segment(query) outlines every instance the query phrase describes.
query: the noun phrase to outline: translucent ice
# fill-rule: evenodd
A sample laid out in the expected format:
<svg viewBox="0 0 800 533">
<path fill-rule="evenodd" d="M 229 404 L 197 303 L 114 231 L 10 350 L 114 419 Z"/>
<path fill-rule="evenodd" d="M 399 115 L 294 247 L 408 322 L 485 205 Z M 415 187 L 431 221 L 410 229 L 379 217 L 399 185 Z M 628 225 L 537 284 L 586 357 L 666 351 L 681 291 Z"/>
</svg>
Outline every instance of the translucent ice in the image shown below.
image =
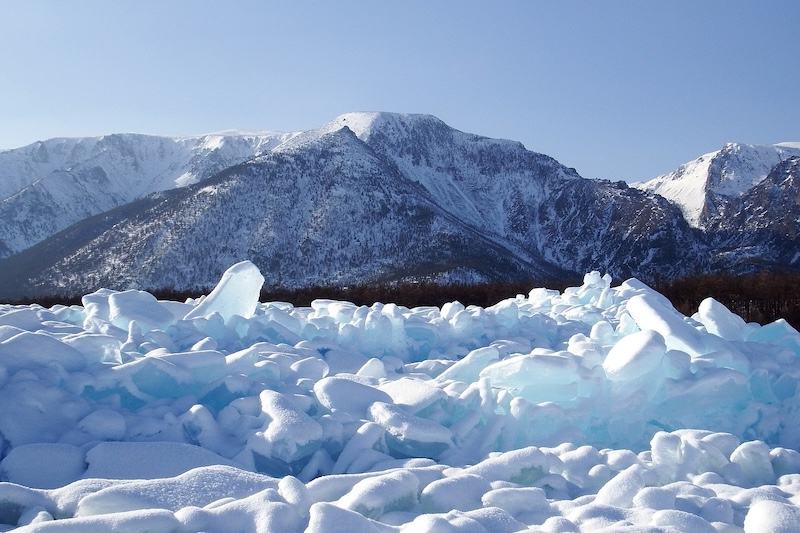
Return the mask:
<svg viewBox="0 0 800 533">
<path fill-rule="evenodd" d="M 416 417 L 393 405 L 382 402 L 374 402 L 369 409 L 369 418 L 386 430 L 389 448 L 404 456 L 415 457 L 437 457 L 452 444 L 452 437 L 449 429 L 431 420 Z"/>
<path fill-rule="evenodd" d="M 186 320 L 218 313 L 227 323 L 235 314 L 248 319 L 254 315 L 264 281 L 264 277 L 256 266 L 251 261 L 243 261 L 230 267 L 222 276 L 217 285 L 209 295 L 185 316 Z"/>
<path fill-rule="evenodd" d="M 368 306 L 318 299 L 309 307 L 257 302 L 262 277 L 245 262 L 234 267 L 210 296 L 196 303 L 158 301 L 145 293 L 100 290 L 83 298 L 83 307 L 0 306 L 0 531 L 22 526 L 22 531 L 305 531 L 589 531 L 598 530 L 794 531 L 800 492 L 800 334 L 784 320 L 765 325 L 747 324 L 717 302 L 707 299 L 691 317 L 682 316 L 664 297 L 635 279 L 613 287 L 608 277 L 590 272 L 582 285 L 561 292 L 538 288 L 486 308 L 457 304 L 412 308 L 379 303 Z"/>
</svg>

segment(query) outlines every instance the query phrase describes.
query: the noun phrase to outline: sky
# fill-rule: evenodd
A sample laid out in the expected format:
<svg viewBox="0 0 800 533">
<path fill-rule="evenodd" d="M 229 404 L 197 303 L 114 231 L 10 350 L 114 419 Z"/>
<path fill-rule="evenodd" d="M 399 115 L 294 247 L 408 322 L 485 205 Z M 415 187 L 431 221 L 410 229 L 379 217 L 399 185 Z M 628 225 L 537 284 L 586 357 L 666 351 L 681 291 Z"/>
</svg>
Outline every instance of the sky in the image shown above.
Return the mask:
<svg viewBox="0 0 800 533">
<path fill-rule="evenodd" d="M 116 132 L 186 135 L 231 129 L 292 131 L 317 127 L 346 111 L 396 111 L 434 114 L 459 130 L 522 141 L 530 149 L 550 155 L 588 177 L 635 180 L 656 176 L 730 141 L 761 144 L 800 140 L 800 4 L 797 0 L 539 1 L 404 0 L 400 1 L 322 1 L 90 0 L 74 1 L 0 0 L 0 148 L 12 148 L 50 137 L 97 135 Z"/>
</svg>

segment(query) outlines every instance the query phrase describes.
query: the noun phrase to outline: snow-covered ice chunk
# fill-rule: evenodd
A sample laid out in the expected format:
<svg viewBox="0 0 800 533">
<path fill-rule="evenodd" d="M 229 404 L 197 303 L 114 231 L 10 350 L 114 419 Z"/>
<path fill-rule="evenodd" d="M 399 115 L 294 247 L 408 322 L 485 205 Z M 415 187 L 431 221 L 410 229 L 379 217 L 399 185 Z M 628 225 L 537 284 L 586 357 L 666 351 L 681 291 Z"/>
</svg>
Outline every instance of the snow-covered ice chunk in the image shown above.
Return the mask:
<svg viewBox="0 0 800 533">
<path fill-rule="evenodd" d="M 522 449 L 506 452 L 487 459 L 473 466 L 466 468 L 464 472 L 482 477 L 490 481 L 505 481 L 530 486 L 548 474 L 552 466 L 560 462 L 557 458 L 545 454 L 537 447 L 528 447 Z"/>
<path fill-rule="evenodd" d="M 644 487 L 637 492 L 632 501 L 633 505 L 637 507 L 641 507 L 658 510 L 667 509 L 673 509 L 675 506 L 675 494 L 670 490 L 660 487 Z"/>
<path fill-rule="evenodd" d="M 644 487 L 648 485 L 648 478 L 651 477 L 649 472 L 640 465 L 632 465 L 612 478 L 598 493 L 595 502 L 601 504 L 610 505 L 623 508 L 631 506 L 634 498 Z"/>
<path fill-rule="evenodd" d="M 81 499 L 76 512 L 76 516 L 85 516 L 155 508 L 175 511 L 188 506 L 204 507 L 223 498 L 242 498 L 269 488 L 278 489 L 279 481 L 273 478 L 222 465 L 214 465 L 190 470 L 176 477 L 169 477 L 165 479 L 140 480 L 113 485 L 93 493 Z"/>
<path fill-rule="evenodd" d="M 311 506 L 309 523 L 305 533 L 384 533 L 397 532 L 395 528 L 367 518 L 358 512 L 352 511 L 327 502 L 318 502 Z"/>
<path fill-rule="evenodd" d="M 431 513 L 446 512 L 453 510 L 467 511 L 480 508 L 482 504 L 481 498 L 492 489 L 489 481 L 476 475 L 466 474 L 450 476 L 433 482 L 426 486 L 421 494 L 420 503 L 425 512 Z"/>
<path fill-rule="evenodd" d="M 668 303 L 664 304 L 651 294 L 637 295 L 628 300 L 626 308 L 635 321 L 639 328 L 643 330 L 648 329 L 656 331 L 664 337 L 668 348 L 682 350 L 693 355 L 701 355 L 706 352 L 707 348 L 700 333 L 684 321 L 683 316 L 679 313 Z"/>
<path fill-rule="evenodd" d="M 356 432 L 347 442 L 344 446 L 331 471 L 334 474 L 344 473 L 366 451 L 372 450 L 383 436 L 385 430 L 377 424 L 371 422 L 367 422 L 360 426 Z"/>
<path fill-rule="evenodd" d="M 403 407 L 412 413 L 416 413 L 428 407 L 435 402 L 442 399 L 447 395 L 439 388 L 423 380 L 401 377 L 401 378 L 381 385 L 380 389 L 391 397 L 390 401 L 399 406 Z"/>
<path fill-rule="evenodd" d="M 176 531 L 181 528 L 181 524 L 172 513 L 166 510 L 157 510 L 150 509 L 118 513 L 108 516 L 96 516 L 82 517 L 65 520 L 48 521 L 30 525 L 19 529 L 19 533 L 52 532 L 67 533 L 80 531 L 82 533 L 106 533 L 110 531 L 117 533 L 140 533 L 144 531 Z"/>
<path fill-rule="evenodd" d="M 326 377 L 314 383 L 314 393 L 318 401 L 326 408 L 332 411 L 342 411 L 351 413 L 360 417 L 366 416 L 366 411 L 373 402 L 384 402 L 391 403 L 391 398 L 386 392 L 351 379 L 336 377 Z"/>
<path fill-rule="evenodd" d="M 83 332 L 76 335 L 70 335 L 61 339 L 61 341 L 80 352 L 84 357 L 87 365 L 107 363 L 112 364 L 118 364 L 122 362 L 121 350 L 122 342 L 114 336 L 106 334 L 90 333 Z"/>
<path fill-rule="evenodd" d="M 357 375 L 365 377 L 380 378 L 384 378 L 387 376 L 386 369 L 381 360 L 377 358 L 371 358 L 358 370 Z"/>
<path fill-rule="evenodd" d="M 86 469 L 83 450 L 75 446 L 58 443 L 37 443 L 15 447 L 10 452 L 0 463 L 0 478 L 11 482 L 30 487 L 46 489 L 61 487 L 80 478 Z"/>
<path fill-rule="evenodd" d="M 416 417 L 391 404 L 380 402 L 374 402 L 369 409 L 369 418 L 387 431 L 387 445 L 399 455 L 411 457 L 425 457 L 436 458 L 452 445 L 452 434 L 449 429 L 431 420 Z"/>
<path fill-rule="evenodd" d="M 716 533 L 717 529 L 711 524 L 703 518 L 692 513 L 679 510 L 661 510 L 654 513 L 651 521 L 652 525 L 665 528 L 671 528 L 677 531 L 688 531 L 700 533 Z"/>
<path fill-rule="evenodd" d="M 481 372 L 485 367 L 499 359 L 500 353 L 494 346 L 488 346 L 473 350 L 439 375 L 437 379 L 440 381 L 451 380 L 456 380 L 466 382 L 473 382 L 478 380 Z"/>
<path fill-rule="evenodd" d="M 666 351 L 666 347 L 662 335 L 650 330 L 645 330 L 624 337 L 611 349 L 603 362 L 603 368 L 611 381 L 632 382 L 656 370 L 660 367 L 662 359 Z"/>
<path fill-rule="evenodd" d="M 17 369 L 37 365 L 44 366 L 52 364 L 59 365 L 68 371 L 75 371 L 85 367 L 85 358 L 78 350 L 49 335 L 43 333 L 23 331 L 5 340 L 0 343 L 0 366 L 10 369 Z"/>
<path fill-rule="evenodd" d="M 487 492 L 482 496 L 482 502 L 484 506 L 501 508 L 513 515 L 524 513 L 529 513 L 547 511 L 550 507 L 544 490 L 537 487 L 508 487 L 494 489 Z"/>
<path fill-rule="evenodd" d="M 266 423 L 261 430 L 252 435 L 248 440 L 247 447 L 255 456 L 254 460 L 257 468 L 262 460 L 268 472 L 273 467 L 268 465 L 271 460 L 276 460 L 288 465 L 300 459 L 310 456 L 319 448 L 323 434 L 320 424 L 313 419 L 295 405 L 285 395 L 269 390 L 263 390 L 259 396 L 260 409 L 266 416 Z"/>
<path fill-rule="evenodd" d="M 353 510 L 368 518 L 377 518 L 388 512 L 402 510 L 410 510 L 417 502 L 419 490 L 419 480 L 414 474 L 401 470 L 365 479 L 359 482 L 344 496 L 335 503 L 345 509 Z"/>
<path fill-rule="evenodd" d="M 134 290 L 115 292 L 108 297 L 109 315 L 110 322 L 119 328 L 127 330 L 131 321 L 136 321 L 139 325 L 149 329 L 165 328 L 175 320 L 173 315 L 153 296 L 147 292 Z"/>
<path fill-rule="evenodd" d="M 770 455 L 770 449 L 765 443 L 758 441 L 750 441 L 742 444 L 733 451 L 730 457 L 731 463 L 739 466 L 743 478 L 737 481 L 746 483 L 752 486 L 758 486 L 773 483 L 775 478 Z"/>
<path fill-rule="evenodd" d="M 494 387 L 501 387 L 510 391 L 514 394 L 533 402 L 569 400 L 575 397 L 577 392 L 576 383 L 581 379 L 578 370 L 578 363 L 575 357 L 565 352 L 563 353 L 534 353 L 526 355 L 519 355 L 498 361 L 484 368 L 480 374 L 480 378 L 487 378 Z"/>
<path fill-rule="evenodd" d="M 83 477 L 90 478 L 119 479 L 146 479 L 172 477 L 202 466 L 220 465 L 235 466 L 233 462 L 203 448 L 180 442 L 103 442 L 90 449 L 86 454 L 87 469 Z"/>
<path fill-rule="evenodd" d="M 85 417 L 79 422 L 78 427 L 93 437 L 100 440 L 121 440 L 125 436 L 126 428 L 126 423 L 124 417 L 118 412 L 114 410 L 106 408 L 101 408 L 91 413 Z"/>
<path fill-rule="evenodd" d="M 762 500 L 753 504 L 748 511 L 744 521 L 744 529 L 745 533 L 796 533 L 800 528 L 800 509 L 796 506 L 778 502 L 766 500 Z"/>
<path fill-rule="evenodd" d="M 742 318 L 728 310 L 724 305 L 712 298 L 706 298 L 701 303 L 698 310 L 698 316 L 708 332 L 728 340 L 732 340 L 739 341 L 743 340 L 747 331 L 746 323 Z"/>
</svg>

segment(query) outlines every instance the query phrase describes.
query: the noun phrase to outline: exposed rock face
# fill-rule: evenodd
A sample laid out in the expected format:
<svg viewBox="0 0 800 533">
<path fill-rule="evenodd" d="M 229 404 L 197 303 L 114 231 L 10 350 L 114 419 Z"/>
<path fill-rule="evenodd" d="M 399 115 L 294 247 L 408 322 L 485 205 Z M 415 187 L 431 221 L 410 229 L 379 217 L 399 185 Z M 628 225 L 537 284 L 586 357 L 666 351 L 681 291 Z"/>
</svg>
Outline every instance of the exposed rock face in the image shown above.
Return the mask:
<svg viewBox="0 0 800 533">
<path fill-rule="evenodd" d="M 715 197 L 715 213 L 707 222 L 709 238 L 714 250 L 713 267 L 737 271 L 752 271 L 765 268 L 780 269 L 800 269 L 800 157 L 792 157 L 776 165 L 766 178 L 739 198 Z"/>
</svg>

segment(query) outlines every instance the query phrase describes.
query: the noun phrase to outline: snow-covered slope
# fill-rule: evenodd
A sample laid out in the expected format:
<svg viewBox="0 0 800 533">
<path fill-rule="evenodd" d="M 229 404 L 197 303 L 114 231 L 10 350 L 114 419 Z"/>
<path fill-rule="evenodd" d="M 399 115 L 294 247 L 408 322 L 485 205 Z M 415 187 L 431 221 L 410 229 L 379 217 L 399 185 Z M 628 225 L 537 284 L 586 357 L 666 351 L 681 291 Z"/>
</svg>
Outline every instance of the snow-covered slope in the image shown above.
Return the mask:
<svg viewBox="0 0 800 533">
<path fill-rule="evenodd" d="M 347 126 L 362 140 L 377 152 L 396 165 L 400 172 L 422 185 L 442 207 L 499 235 L 507 234 L 510 214 L 509 196 L 528 204 L 540 202 L 549 183 L 580 177 L 573 169 L 566 168 L 551 157 L 528 150 L 519 142 L 485 137 L 458 131 L 432 115 L 385 113 L 346 113 L 325 126 L 320 131 L 328 131 Z"/>
<path fill-rule="evenodd" d="M 0 257 L 23 250 L 80 220 L 155 192 L 188 185 L 206 178 L 223 169 L 268 151 L 293 135 L 276 133 L 242 134 L 234 133 L 178 138 L 161 137 L 133 134 L 119 134 L 87 138 L 59 138 L 41 142 L 17 149 L 0 152 Z"/>
<path fill-rule="evenodd" d="M 0 255 L 12 256 L 0 264 L 2 294 L 87 291 L 97 286 L 185 289 L 210 284 L 230 261 L 250 259 L 270 274 L 268 284 L 294 286 L 424 278 L 443 281 L 539 279 L 598 269 L 619 277 L 669 278 L 731 266 L 749 271 L 759 264 L 797 268 L 783 244 L 770 248 L 749 246 L 753 236 L 730 225 L 739 217 L 725 216 L 764 179 L 772 163 L 800 151 L 789 143 L 771 147 L 729 145 L 639 189 L 617 182 L 585 179 L 551 157 L 526 149 L 521 143 L 460 132 L 431 115 L 382 113 L 347 113 L 316 129 L 295 134 L 211 136 L 178 140 L 137 136 L 115 136 L 74 142 L 69 150 L 57 139 L 51 153 L 26 148 L 7 168 L 16 168 L 15 175 L 34 175 L 33 167 L 50 173 L 0 203 Z M 767 194 L 748 199 L 746 213 L 770 212 Z M 665 197 L 671 186 L 689 201 L 703 200 L 693 207 Z M 790 220 L 769 230 L 797 232 L 797 222 Z M 748 255 L 748 261 L 722 259 L 738 254 Z M 683 218 L 689 207 L 700 212 L 687 218 Z M 762 213 L 760 225 L 771 224 Z M 46 237 L 72 223 L 64 232 Z"/>
<path fill-rule="evenodd" d="M 703 227 L 709 215 L 708 210 L 710 194 L 733 198 L 740 197 L 765 178 L 773 167 L 789 157 L 800 155 L 800 143 L 782 143 L 774 145 L 752 145 L 736 143 L 728 143 L 722 149 L 705 154 L 669 173 L 634 186 L 654 192 L 668 199 L 680 208 L 688 222 L 694 227 Z"/>
<path fill-rule="evenodd" d="M 290 286 L 336 283 L 349 284 L 372 280 L 416 278 L 481 279 L 551 277 L 562 272 L 540 258 L 536 252 L 513 251 L 445 211 L 415 182 L 405 177 L 345 128 L 320 135 L 301 135 L 281 145 L 271 153 L 225 171 L 197 185 L 157 194 L 86 220 L 27 251 L 7 259 L 2 267 L 9 285 L 30 283 L 31 292 L 70 292 L 100 285 L 119 287 L 204 287 L 213 282 L 231 260 L 250 258 L 268 273 L 269 285 Z"/>
<path fill-rule="evenodd" d="M 543 279 L 597 267 L 619 276 L 638 275 L 648 278 L 678 275 L 697 266 L 693 233 L 674 206 L 658 196 L 615 183 L 585 179 L 548 156 L 527 150 L 522 144 L 459 132 L 432 116 L 389 113 L 349 113 L 316 130 L 295 135 L 244 165 L 234 166 L 197 185 L 149 197 L 86 220 L 2 264 L 7 290 L 36 292 L 89 290 L 97 285 L 186 288 L 210 284 L 232 260 L 250 259 L 270 274 L 269 284 L 289 286 L 404 279 L 475 280 Z"/>
<path fill-rule="evenodd" d="M 555 265 L 577 272 L 597 268 L 622 276 L 634 274 L 650 278 L 656 270 L 666 277 L 697 265 L 688 252 L 695 248 L 694 238 L 677 210 L 655 195 L 643 194 L 620 183 L 583 179 L 574 169 L 566 167 L 551 157 L 527 149 L 519 142 L 485 137 L 459 131 L 430 115 L 383 113 L 349 113 L 339 117 L 321 129 L 326 131 L 347 125 L 368 145 L 397 167 L 402 174 L 423 186 L 436 202 L 453 215 L 509 247 L 524 252 L 537 251 Z"/>
</svg>

